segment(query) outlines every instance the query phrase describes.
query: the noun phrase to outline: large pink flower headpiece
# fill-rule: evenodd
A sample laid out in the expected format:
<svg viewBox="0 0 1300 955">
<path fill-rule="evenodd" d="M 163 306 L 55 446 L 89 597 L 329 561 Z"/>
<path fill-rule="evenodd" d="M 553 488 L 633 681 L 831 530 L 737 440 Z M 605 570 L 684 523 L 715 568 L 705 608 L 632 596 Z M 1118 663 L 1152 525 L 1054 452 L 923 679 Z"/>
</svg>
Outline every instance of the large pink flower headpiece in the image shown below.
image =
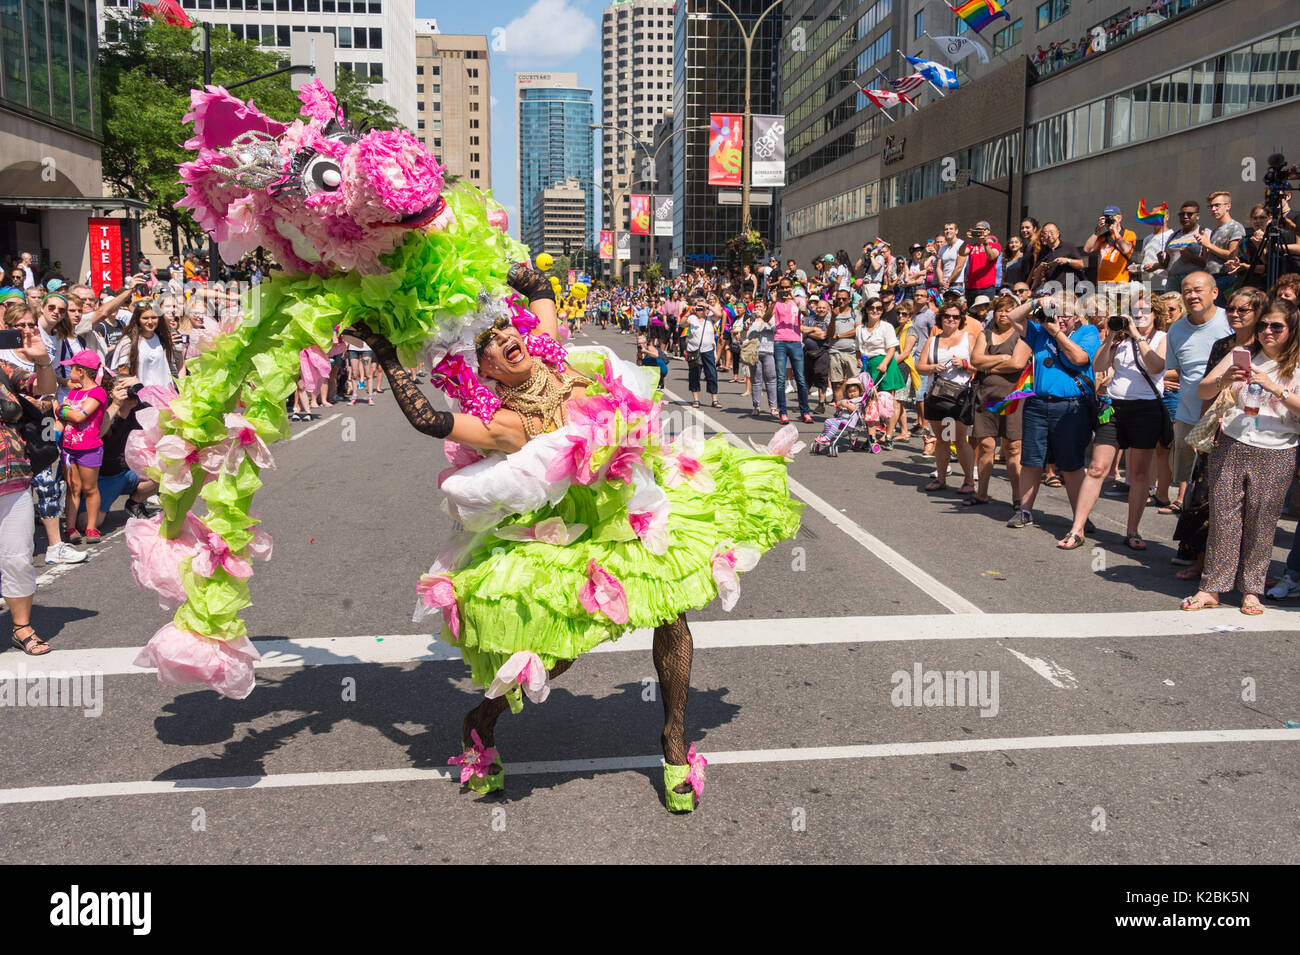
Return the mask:
<svg viewBox="0 0 1300 955">
<path fill-rule="evenodd" d="M 219 86 L 191 91 L 191 110 L 184 119 L 194 124 L 194 136 L 184 144 L 198 155 L 179 167 L 186 196 L 176 205 L 192 209 L 201 227 L 212 233 L 227 261 L 234 262 L 260 245 L 272 250 L 287 272 L 326 275 L 348 270 L 371 274 L 384 270 L 378 257 L 398 246 L 410 228 L 445 225 L 450 215 L 442 196 L 444 169 L 414 136 L 404 131 L 363 130 L 353 127 L 333 97 L 318 80 L 300 89 L 303 119 L 287 124 L 275 121 Z"/>
</svg>

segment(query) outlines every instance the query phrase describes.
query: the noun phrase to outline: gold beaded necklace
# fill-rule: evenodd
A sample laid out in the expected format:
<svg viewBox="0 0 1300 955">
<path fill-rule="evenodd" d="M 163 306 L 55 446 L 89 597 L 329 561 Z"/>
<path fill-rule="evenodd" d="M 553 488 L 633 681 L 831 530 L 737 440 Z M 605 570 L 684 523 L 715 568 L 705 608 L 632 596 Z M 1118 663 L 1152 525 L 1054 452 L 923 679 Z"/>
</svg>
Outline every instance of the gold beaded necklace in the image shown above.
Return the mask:
<svg viewBox="0 0 1300 955">
<path fill-rule="evenodd" d="M 519 414 L 523 422 L 525 431 L 530 439 L 541 433 L 554 431 L 568 422 L 563 405 L 569 398 L 575 384 L 591 385 L 591 381 L 581 374 L 572 370 L 563 373 L 558 381 L 543 362 L 536 361 L 527 381 L 517 386 L 503 386 L 500 395 L 502 405 Z M 540 430 L 534 423 L 534 418 L 541 421 Z"/>
</svg>

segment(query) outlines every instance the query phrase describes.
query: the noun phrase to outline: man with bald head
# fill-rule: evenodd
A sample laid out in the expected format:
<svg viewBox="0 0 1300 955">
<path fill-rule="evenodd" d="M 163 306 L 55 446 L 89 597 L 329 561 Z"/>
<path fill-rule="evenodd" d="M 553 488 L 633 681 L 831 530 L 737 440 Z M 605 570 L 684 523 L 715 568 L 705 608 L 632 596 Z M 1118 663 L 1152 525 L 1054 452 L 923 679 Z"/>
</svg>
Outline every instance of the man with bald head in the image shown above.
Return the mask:
<svg viewBox="0 0 1300 955">
<path fill-rule="evenodd" d="M 1177 483 L 1177 500 L 1181 505 L 1191 473 L 1194 452 L 1186 443 L 1187 434 L 1200 417 L 1202 401 L 1197 395 L 1197 386 L 1203 377 L 1212 348 L 1219 339 L 1233 333 L 1223 309 L 1215 305 L 1217 290 L 1214 278 L 1206 271 L 1194 271 L 1182 278 L 1181 289 L 1188 314 L 1169 328 L 1167 335 L 1166 370 L 1179 373 L 1179 402 L 1174 424 L 1174 439 L 1172 461 L 1173 481 Z"/>
</svg>

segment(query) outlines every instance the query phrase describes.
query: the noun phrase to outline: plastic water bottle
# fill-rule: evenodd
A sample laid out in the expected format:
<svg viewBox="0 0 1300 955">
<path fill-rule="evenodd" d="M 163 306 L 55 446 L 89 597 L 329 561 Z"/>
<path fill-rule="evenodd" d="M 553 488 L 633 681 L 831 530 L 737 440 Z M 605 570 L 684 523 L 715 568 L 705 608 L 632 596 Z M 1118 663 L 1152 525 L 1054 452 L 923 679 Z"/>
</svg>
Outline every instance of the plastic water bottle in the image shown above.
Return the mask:
<svg viewBox="0 0 1300 955">
<path fill-rule="evenodd" d="M 1248 416 L 1255 416 L 1259 413 L 1263 391 L 1262 387 L 1257 381 L 1249 385 L 1246 392 L 1245 403 L 1243 413 Z"/>
</svg>

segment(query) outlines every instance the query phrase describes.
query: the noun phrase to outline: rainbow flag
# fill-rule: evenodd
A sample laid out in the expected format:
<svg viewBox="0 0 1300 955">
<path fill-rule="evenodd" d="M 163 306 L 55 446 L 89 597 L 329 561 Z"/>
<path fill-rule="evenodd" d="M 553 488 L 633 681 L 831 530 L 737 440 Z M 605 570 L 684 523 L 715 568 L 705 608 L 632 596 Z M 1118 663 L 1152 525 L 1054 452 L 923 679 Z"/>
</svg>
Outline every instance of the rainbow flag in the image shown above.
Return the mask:
<svg viewBox="0 0 1300 955">
<path fill-rule="evenodd" d="M 1002 416 L 1013 414 L 1018 408 L 1021 400 L 1034 396 L 1032 376 L 1033 361 L 1030 361 L 1022 373 L 1012 391 L 1004 399 L 986 404 L 987 409 L 995 414 Z"/>
<path fill-rule="evenodd" d="M 1136 221 L 1147 225 L 1161 224 L 1167 221 L 1167 201 L 1154 209 L 1148 210 L 1145 205 L 1145 200 L 1143 197 L 1139 202 L 1138 213 L 1136 217 Z"/>
<path fill-rule="evenodd" d="M 966 0 L 953 9 L 957 16 L 963 20 L 972 30 L 978 32 L 998 18 L 1002 17 L 1010 21 L 1010 17 L 997 0 Z"/>
</svg>

